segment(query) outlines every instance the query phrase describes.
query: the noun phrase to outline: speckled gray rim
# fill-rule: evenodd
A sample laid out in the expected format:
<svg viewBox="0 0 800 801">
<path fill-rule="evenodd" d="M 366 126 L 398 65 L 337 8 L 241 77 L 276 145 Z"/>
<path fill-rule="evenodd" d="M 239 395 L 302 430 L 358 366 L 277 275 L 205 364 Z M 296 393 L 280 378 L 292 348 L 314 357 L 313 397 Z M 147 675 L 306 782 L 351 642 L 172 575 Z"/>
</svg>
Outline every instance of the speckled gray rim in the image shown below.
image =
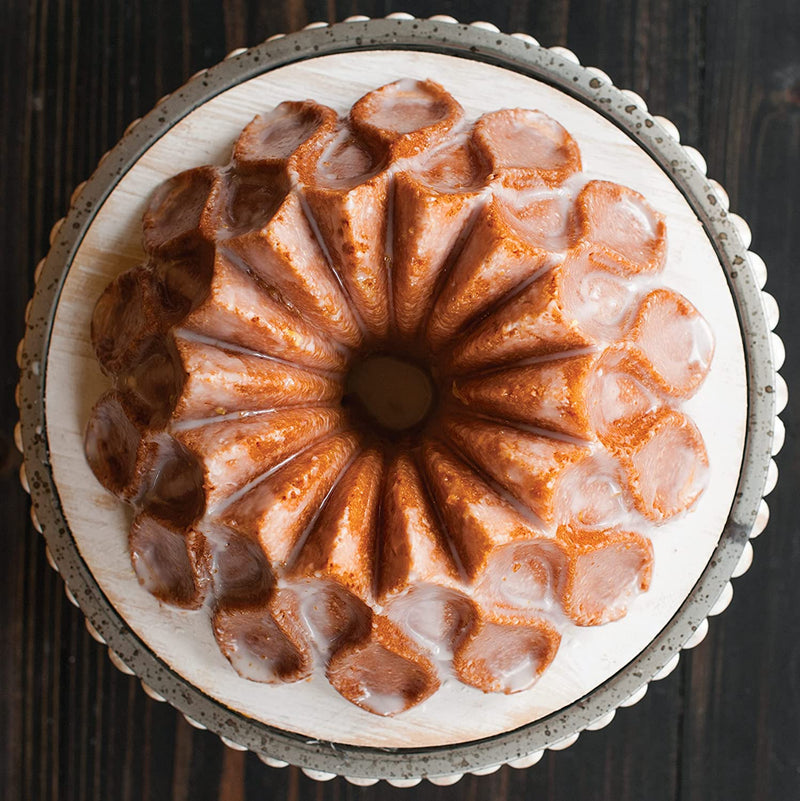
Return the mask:
<svg viewBox="0 0 800 801">
<path fill-rule="evenodd" d="M 106 157 L 80 193 L 54 239 L 34 295 L 21 360 L 20 412 L 26 471 L 35 511 L 61 574 L 87 617 L 110 647 L 144 681 L 178 709 L 215 732 L 255 752 L 314 770 L 359 777 L 396 779 L 454 774 L 512 761 L 562 741 L 598 721 L 647 684 L 676 654 L 703 622 L 734 571 L 753 527 L 765 485 L 772 447 L 776 379 L 767 324 L 758 287 L 746 260 L 747 250 L 709 181 L 662 126 L 620 91 L 563 56 L 527 41 L 476 27 L 429 20 L 386 19 L 346 23 L 299 32 L 249 49 L 198 75 L 166 99 L 131 130 Z M 175 674 L 133 633 L 106 598 L 80 556 L 67 525 L 49 463 L 45 405 L 46 361 L 54 317 L 63 285 L 73 259 L 98 210 L 121 179 L 149 147 L 183 117 L 225 89 L 286 64 L 329 54 L 372 49 L 405 49 L 431 51 L 494 64 L 546 82 L 592 107 L 627 133 L 659 163 L 687 199 L 713 242 L 727 276 L 741 324 L 748 376 L 749 421 L 740 479 L 730 515 L 716 550 L 695 588 L 667 626 L 638 657 L 603 685 L 565 709 L 513 731 L 470 743 L 417 749 L 375 749 L 315 741 L 258 723 L 224 707 Z"/>
</svg>

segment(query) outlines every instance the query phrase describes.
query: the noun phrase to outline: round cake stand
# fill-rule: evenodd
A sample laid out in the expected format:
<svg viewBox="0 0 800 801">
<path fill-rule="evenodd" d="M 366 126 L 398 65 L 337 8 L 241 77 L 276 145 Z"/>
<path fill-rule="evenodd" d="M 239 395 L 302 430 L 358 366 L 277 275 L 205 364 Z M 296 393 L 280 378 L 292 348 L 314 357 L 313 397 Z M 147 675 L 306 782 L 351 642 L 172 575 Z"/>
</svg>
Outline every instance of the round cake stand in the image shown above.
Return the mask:
<svg viewBox="0 0 800 801">
<path fill-rule="evenodd" d="M 763 497 L 775 487 L 778 471 L 772 458 L 782 446 L 783 428 L 777 415 L 787 403 L 787 387 L 777 373 L 783 359 L 783 344 L 772 331 L 779 317 L 775 300 L 762 291 L 767 275 L 762 259 L 748 251 L 751 236 L 744 220 L 729 212 L 725 191 L 705 174 L 705 160 L 694 148 L 680 146 L 677 128 L 667 120 L 650 115 L 643 100 L 631 91 L 617 89 L 600 69 L 582 67 L 573 53 L 561 47 L 544 49 L 528 35 L 503 35 L 489 23 L 460 24 L 448 16 L 419 20 L 402 13 L 378 20 L 356 17 L 337 25 L 313 24 L 297 34 L 275 37 L 256 47 L 234 51 L 219 65 L 199 73 L 142 119 L 131 124 L 119 144 L 102 159 L 94 175 L 73 193 L 70 211 L 51 231 L 49 255 L 36 267 L 36 291 L 26 311 L 27 330 L 17 353 L 21 374 L 17 395 L 20 417 L 15 440 L 25 457 L 20 480 L 32 497 L 32 523 L 46 537 L 48 561 L 63 577 L 68 598 L 84 612 L 89 632 L 109 649 L 110 658 L 120 670 L 138 676 L 150 697 L 173 704 L 193 725 L 216 732 L 229 747 L 255 751 L 269 766 L 299 765 L 309 777 L 323 780 L 340 775 L 361 786 L 385 779 L 396 786 L 412 786 L 425 777 L 438 784 L 452 784 L 465 773 L 486 774 L 505 764 L 524 768 L 538 762 L 545 749 L 562 749 L 573 743 L 582 731 L 601 728 L 612 719 L 618 707 L 633 705 L 645 695 L 649 681 L 666 677 L 677 665 L 681 650 L 699 644 L 708 630 L 708 618 L 724 610 L 733 595 L 730 580 L 746 571 L 753 557 L 750 541 L 767 525 L 768 509 Z M 512 731 L 476 741 L 435 747 L 382 749 L 313 740 L 260 723 L 222 705 L 172 670 L 132 631 L 103 592 L 77 549 L 64 512 L 52 467 L 45 391 L 53 324 L 72 263 L 100 208 L 144 152 L 182 118 L 228 88 L 283 66 L 319 56 L 373 50 L 433 52 L 490 64 L 542 81 L 598 111 L 631 138 L 669 175 L 703 226 L 724 271 L 739 321 L 747 376 L 748 423 L 735 497 L 715 550 L 697 583 L 665 628 L 624 669 L 571 705 Z"/>
</svg>

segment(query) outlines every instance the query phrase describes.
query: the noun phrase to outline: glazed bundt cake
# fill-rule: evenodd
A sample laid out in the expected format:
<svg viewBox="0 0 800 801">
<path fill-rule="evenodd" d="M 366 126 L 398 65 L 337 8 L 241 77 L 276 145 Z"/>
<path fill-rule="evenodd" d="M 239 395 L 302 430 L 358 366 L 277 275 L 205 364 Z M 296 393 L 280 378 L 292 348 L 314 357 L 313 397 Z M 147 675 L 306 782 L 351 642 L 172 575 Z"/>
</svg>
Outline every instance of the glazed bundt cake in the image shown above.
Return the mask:
<svg viewBox="0 0 800 801">
<path fill-rule="evenodd" d="M 139 582 L 165 604 L 208 609 L 218 645 L 239 675 L 258 682 L 294 682 L 320 670 L 344 698 L 377 715 L 398 714 L 434 693 L 445 676 L 489 692 L 513 693 L 530 687 L 554 659 L 565 626 L 595 626 L 617 620 L 652 580 L 652 528 L 692 508 L 705 486 L 709 463 L 701 434 L 680 406 L 697 391 L 709 370 L 714 348 L 711 329 L 688 300 L 658 282 L 668 252 L 665 220 L 637 191 L 582 175 L 579 146 L 559 123 L 537 110 L 500 110 L 469 122 L 455 99 L 433 81 L 400 81 L 370 92 L 353 105 L 346 119 L 317 102 L 285 102 L 243 129 L 227 167 L 204 166 L 179 174 L 156 190 L 143 217 L 146 262 L 117 276 L 97 302 L 90 330 L 95 354 L 114 386 L 96 402 L 85 434 L 86 456 L 99 482 L 134 508 L 128 547 Z"/>
</svg>

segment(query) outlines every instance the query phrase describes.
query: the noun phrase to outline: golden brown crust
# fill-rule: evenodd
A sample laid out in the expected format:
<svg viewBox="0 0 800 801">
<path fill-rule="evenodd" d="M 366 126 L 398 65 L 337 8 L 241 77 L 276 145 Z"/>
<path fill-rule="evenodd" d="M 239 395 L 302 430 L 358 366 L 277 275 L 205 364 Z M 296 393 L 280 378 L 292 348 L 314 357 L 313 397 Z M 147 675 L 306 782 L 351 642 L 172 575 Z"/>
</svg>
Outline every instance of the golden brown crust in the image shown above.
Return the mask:
<svg viewBox="0 0 800 801">
<path fill-rule="evenodd" d="M 435 289 L 452 253 L 456 248 L 479 201 L 478 192 L 442 191 L 433 188 L 419 176 L 409 172 L 401 172 L 395 177 L 394 192 L 394 215 L 392 285 L 396 327 L 402 335 L 413 340 L 430 312 L 435 295 Z"/>
<path fill-rule="evenodd" d="M 107 374 L 113 375 L 130 368 L 138 361 L 151 340 L 166 330 L 170 320 L 165 320 L 164 309 L 157 276 L 151 265 L 143 264 L 122 273 L 109 283 L 98 300 L 93 311 L 90 335 L 92 346 L 103 371 Z"/>
<path fill-rule="evenodd" d="M 563 267 L 557 266 L 537 279 L 480 323 L 461 340 L 456 342 L 446 363 L 448 372 L 452 374 L 464 373 L 489 366 L 501 366 L 525 358 L 542 356 L 593 346 L 595 342 L 583 332 L 564 306 L 561 294 L 563 279 Z"/>
<path fill-rule="evenodd" d="M 220 513 L 220 523 L 259 541 L 270 562 L 283 567 L 287 564 L 301 538 L 341 473 L 355 454 L 358 446 L 358 439 L 352 433 L 341 433 L 325 438 L 306 449 L 255 485 L 233 505 Z"/>
<path fill-rule="evenodd" d="M 578 196 L 576 203 L 576 215 L 581 238 L 588 243 L 608 248 L 622 258 L 631 274 L 642 272 L 657 272 L 663 269 L 666 257 L 666 224 L 663 215 L 653 209 L 642 195 L 629 188 L 611 182 L 595 180 L 587 183 Z M 608 209 L 614 210 L 612 224 L 606 223 Z"/>
<path fill-rule="evenodd" d="M 449 439 L 474 464 L 533 512 L 540 520 L 550 523 L 555 518 L 554 502 L 559 477 L 571 466 L 588 454 L 587 446 L 523 431 L 506 425 L 451 415 L 444 424 L 444 431 Z"/>
<path fill-rule="evenodd" d="M 535 538 L 539 533 L 534 523 L 522 515 L 519 510 L 492 490 L 471 468 L 440 442 L 427 439 L 422 446 L 422 460 L 428 484 L 444 524 L 446 533 L 459 559 L 465 575 L 470 583 L 474 583 L 484 571 L 489 554 L 497 547 L 514 541 Z"/>
<path fill-rule="evenodd" d="M 522 615 L 500 614 L 483 612 L 472 631 L 456 651 L 454 655 L 453 668 L 459 680 L 485 692 L 501 692 L 508 694 L 529 689 L 538 679 L 554 658 L 562 637 L 552 624 L 543 619 Z"/>
<path fill-rule="evenodd" d="M 389 329 L 388 279 L 384 244 L 387 230 L 388 202 L 387 197 L 389 178 L 385 172 L 381 172 L 350 189 L 344 189 L 309 185 L 305 187 L 305 197 L 330 255 L 332 265 L 339 275 L 353 305 L 369 334 L 376 338 L 384 337 Z"/>
<path fill-rule="evenodd" d="M 278 616 L 273 615 L 268 606 L 232 609 L 218 608 L 213 617 L 214 634 L 220 649 L 240 675 L 252 680 L 271 684 L 297 681 L 310 675 L 313 667 L 306 631 L 292 618 L 282 614 Z"/>
<path fill-rule="evenodd" d="M 181 392 L 174 405 L 171 416 L 172 421 L 206 420 L 238 412 L 254 412 L 298 406 L 334 406 L 342 397 L 342 382 L 338 377 L 293 365 L 280 360 L 223 348 L 181 337 L 175 337 L 175 345 L 178 352 L 181 371 L 185 376 Z"/>
<path fill-rule="evenodd" d="M 410 454 L 400 454 L 393 459 L 387 471 L 382 510 L 377 571 L 377 599 L 382 603 L 392 596 L 401 593 L 416 582 L 429 582 L 451 587 L 460 577 L 459 567 L 450 548 L 418 469 Z"/>
<path fill-rule="evenodd" d="M 635 346 L 638 371 L 658 390 L 674 398 L 689 398 L 696 392 L 709 372 L 714 351 L 713 336 L 707 324 L 694 306 L 684 296 L 665 288 L 658 288 L 649 293 L 641 303 L 628 336 Z"/>
<path fill-rule="evenodd" d="M 592 402 L 586 387 L 599 357 L 595 353 L 543 360 L 526 366 L 504 369 L 480 375 L 454 379 L 452 386 L 453 395 L 468 408 L 499 419 L 515 420 L 545 429 L 585 439 L 594 439 L 594 434 L 590 420 L 589 409 Z"/>
<path fill-rule="evenodd" d="M 139 514 L 134 518 L 129 532 L 128 545 L 133 567 L 141 585 L 162 602 L 187 609 L 196 609 L 203 603 L 211 581 L 212 560 L 211 551 L 205 537 L 196 530 L 176 530 L 145 514 Z"/>
<path fill-rule="evenodd" d="M 326 408 L 302 408 L 281 410 L 203 425 L 177 431 L 175 436 L 197 460 L 202 469 L 203 487 L 208 508 L 212 509 L 250 482 L 273 469 L 306 447 L 343 427 L 345 418 L 340 410 Z"/>
<path fill-rule="evenodd" d="M 570 556 L 562 602 L 565 613 L 579 626 L 601 625 L 622 618 L 627 612 L 629 604 L 637 594 L 649 590 L 653 566 L 653 549 L 650 540 L 635 532 L 617 529 L 584 529 L 563 527 L 558 534 L 567 547 Z"/>
<path fill-rule="evenodd" d="M 224 180 L 224 173 L 219 167 L 203 166 L 182 172 L 160 185 L 151 197 L 143 218 L 143 242 L 145 250 L 150 254 L 169 259 L 184 257 L 193 253 L 204 244 L 204 233 L 214 229 L 205 218 L 209 209 L 213 207 Z"/>
<path fill-rule="evenodd" d="M 349 701 L 375 714 L 387 716 L 397 714 L 419 703 L 438 689 L 439 681 L 432 663 L 412 641 L 393 623 L 384 617 L 374 616 L 369 636 L 362 641 L 343 648 L 332 657 L 327 668 L 327 677 L 334 688 Z"/>
<path fill-rule="evenodd" d="M 709 464 L 704 442 L 699 430 L 689 418 L 677 411 L 665 408 L 660 410 L 646 432 L 637 441 L 631 442 L 622 451 L 619 457 L 629 479 L 628 489 L 636 507 L 645 517 L 657 522 L 668 519 L 687 510 L 694 504 L 705 489 Z"/>
<path fill-rule="evenodd" d="M 479 213 L 466 242 L 450 272 L 434 306 L 427 330 L 428 341 L 434 350 L 439 349 L 461 333 L 467 324 L 494 302 L 498 300 L 520 283 L 533 276 L 547 265 L 550 255 L 544 250 L 529 243 L 509 223 L 508 216 L 498 201 L 492 199 Z"/>
<path fill-rule="evenodd" d="M 322 661 L 326 663 L 341 649 L 362 641 L 369 635 L 373 616 L 371 607 L 354 595 L 336 580 L 307 578 L 298 580 L 291 580 L 276 591 L 270 601 L 271 609 L 276 618 L 289 617 L 303 626 L 307 633 L 312 649 L 318 653 Z"/>
<path fill-rule="evenodd" d="M 234 147 L 233 158 L 237 166 L 249 172 L 285 168 L 296 153 L 310 146 L 313 141 L 333 129 L 337 121 L 337 115 L 333 109 L 310 100 L 302 101 L 285 101 L 268 114 L 256 116 L 244 129 L 238 138 Z"/>
<path fill-rule="evenodd" d="M 91 411 L 84 438 L 84 449 L 89 466 L 97 479 L 106 489 L 124 500 L 133 501 L 141 492 L 141 477 L 144 471 L 146 445 L 135 418 L 122 397 L 117 391 L 111 390 L 100 397 Z"/>
<path fill-rule="evenodd" d="M 226 248 L 254 271 L 262 283 L 280 293 L 286 304 L 297 311 L 306 320 L 348 346 L 355 348 L 361 344 L 362 334 L 356 321 L 306 217 L 298 194 L 292 191 L 283 200 L 272 216 L 260 226 L 253 226 L 227 240 Z"/>
<path fill-rule="evenodd" d="M 208 544 L 212 554 L 213 562 L 211 573 L 214 594 L 215 606 L 229 610 L 261 607 L 268 603 L 275 593 L 276 581 L 271 565 L 257 540 L 223 527 L 205 526 Z"/>
<path fill-rule="evenodd" d="M 601 443 L 612 453 L 616 453 L 642 438 L 650 428 L 663 407 L 663 398 L 656 392 L 648 370 L 637 348 L 631 342 L 621 342 L 606 349 L 599 357 L 593 378 L 591 388 L 594 401 L 590 409 L 591 425 Z"/>
<path fill-rule="evenodd" d="M 379 450 L 371 449 L 359 454 L 337 482 L 289 571 L 289 577 L 296 578 L 310 576 L 336 581 L 363 601 L 371 601 L 374 593 L 373 578 L 375 570 L 376 534 L 380 493 L 383 477 L 383 457 Z"/>
<path fill-rule="evenodd" d="M 453 97 L 438 84 L 430 80 L 421 81 L 399 80 L 366 94 L 352 106 L 349 117 L 351 125 L 375 148 L 387 150 L 393 159 L 406 158 L 441 144 L 463 117 L 463 110 Z"/>
<path fill-rule="evenodd" d="M 483 115 L 475 124 L 473 131 L 474 141 L 490 163 L 494 174 L 507 185 L 519 188 L 543 182 L 551 186 L 560 184 L 570 176 L 581 169 L 580 151 L 577 144 L 563 127 L 550 117 L 539 111 L 526 109 L 506 109 Z"/>
</svg>

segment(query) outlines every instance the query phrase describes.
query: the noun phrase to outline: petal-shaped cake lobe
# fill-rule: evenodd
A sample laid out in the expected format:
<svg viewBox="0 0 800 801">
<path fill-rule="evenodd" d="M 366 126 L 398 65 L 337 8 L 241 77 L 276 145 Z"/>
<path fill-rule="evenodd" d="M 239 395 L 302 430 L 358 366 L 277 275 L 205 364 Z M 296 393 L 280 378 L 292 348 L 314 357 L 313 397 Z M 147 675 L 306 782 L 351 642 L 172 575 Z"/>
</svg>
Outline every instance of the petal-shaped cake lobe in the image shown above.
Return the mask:
<svg viewBox="0 0 800 801">
<path fill-rule="evenodd" d="M 374 714 L 385 716 L 395 715 L 421 702 L 439 688 L 439 681 L 432 663 L 412 640 L 387 618 L 375 615 L 369 636 L 360 642 L 342 648 L 329 660 L 327 676 L 332 686 L 349 701 Z"/>
<path fill-rule="evenodd" d="M 456 373 L 488 366 L 497 366 L 517 360 L 582 348 L 616 340 L 630 328 L 637 306 L 637 287 L 624 272 L 624 264 L 609 253 L 583 246 L 570 251 L 562 264 L 538 278 L 482 322 L 454 347 L 450 360 L 451 369 Z"/>
<path fill-rule="evenodd" d="M 491 553 L 477 586 L 477 597 L 484 607 L 526 610 L 550 611 L 562 598 L 568 556 L 562 542 L 553 537 L 532 532 L 529 538 L 498 547 Z"/>
<path fill-rule="evenodd" d="M 454 98 L 438 84 L 430 80 L 421 81 L 409 79 L 402 79 L 366 94 L 355 103 L 350 112 L 350 124 L 376 149 L 387 148 L 393 159 L 409 157 L 422 152 L 443 141 L 449 133 L 463 118 L 463 110 Z"/>
<path fill-rule="evenodd" d="M 202 473 L 199 463 L 176 439 L 166 433 L 143 434 L 137 426 L 122 397 L 113 390 L 101 397 L 93 409 L 87 427 L 84 444 L 87 461 L 98 480 L 104 487 L 124 500 L 137 505 L 152 516 L 175 527 L 188 526 L 194 523 L 204 511 L 205 501 L 202 489 Z"/>
<path fill-rule="evenodd" d="M 140 265 L 122 273 L 109 283 L 95 305 L 91 325 L 91 340 L 94 351 L 104 373 L 112 375 L 131 367 L 151 338 L 165 330 L 164 312 L 157 275 L 149 265 Z"/>
<path fill-rule="evenodd" d="M 370 449 L 358 455 L 336 484 L 288 572 L 289 577 L 312 577 L 328 579 L 337 582 L 362 600 L 369 601 L 373 598 L 375 565 L 377 513 L 383 474 L 383 456 L 378 449 Z"/>
<path fill-rule="evenodd" d="M 560 269 L 561 275 L 559 301 L 587 336 L 601 342 L 614 342 L 628 331 L 638 308 L 640 283 L 632 278 L 626 264 L 610 251 L 598 247 L 582 245 L 570 251 Z"/>
<path fill-rule="evenodd" d="M 201 466 L 203 479 L 202 485 L 208 509 L 212 509 L 227 497 L 264 473 L 273 469 L 313 442 L 340 428 L 344 421 L 342 412 L 336 409 L 304 408 L 264 413 L 176 431 L 175 436 L 195 457 Z"/>
<path fill-rule="evenodd" d="M 185 386 L 186 377 L 178 350 L 171 334 L 151 338 L 141 349 L 139 355 L 131 366 L 116 376 L 116 386 L 137 422 L 143 429 L 158 430 L 163 428 L 169 420 Z"/>
<path fill-rule="evenodd" d="M 277 294 L 306 320 L 319 329 L 351 347 L 357 347 L 361 342 L 362 334 L 339 284 L 331 269 L 306 217 L 298 194 L 293 192 L 287 195 L 272 217 L 262 227 L 244 232 L 226 241 L 225 248 L 255 273 L 269 291 Z"/>
<path fill-rule="evenodd" d="M 392 598 L 384 607 L 385 616 L 396 624 L 438 662 L 446 662 L 451 660 L 454 652 L 474 625 L 478 613 L 475 603 L 460 591 L 440 585 L 416 582 L 403 593 Z"/>
<path fill-rule="evenodd" d="M 365 639 L 370 633 L 373 612 L 369 606 L 337 581 L 317 578 L 295 580 L 290 578 L 276 593 L 271 602 L 274 615 L 285 614 L 302 623 L 315 650 L 326 664 L 332 655 L 342 648 Z"/>
<path fill-rule="evenodd" d="M 599 450 L 584 457 L 562 473 L 557 484 L 553 501 L 554 523 L 559 526 L 567 526 L 573 529 L 605 529 L 623 525 L 630 517 L 632 507 L 627 486 L 627 479 L 619 460 L 603 450 Z"/>
<path fill-rule="evenodd" d="M 409 339 L 414 338 L 430 311 L 437 282 L 452 253 L 457 249 L 480 199 L 479 192 L 442 191 L 428 186 L 424 179 L 410 172 L 403 172 L 395 176 L 393 242 L 392 285 L 395 321 L 398 331 Z"/>
<path fill-rule="evenodd" d="M 295 682 L 310 675 L 313 667 L 306 633 L 298 621 L 291 616 L 283 614 L 277 616 L 273 614 L 269 605 L 241 608 L 218 607 L 213 618 L 214 633 L 220 649 L 237 672 L 246 679 L 269 684 Z"/>
<path fill-rule="evenodd" d="M 653 391 L 653 383 L 647 373 L 647 368 L 638 349 L 630 343 L 623 342 L 606 349 L 598 360 L 593 374 L 589 380 L 589 395 L 593 401 L 589 408 L 591 426 L 600 441 L 607 447 L 613 450 L 624 446 L 632 436 L 642 436 L 652 423 L 654 416 L 662 404 L 661 398 Z"/>
<path fill-rule="evenodd" d="M 224 525 L 258 540 L 272 565 L 285 565 L 316 515 L 337 479 L 354 455 L 358 445 L 356 437 L 348 432 L 334 435 L 314 444 L 250 489 L 246 494 L 227 507 L 220 517 Z"/>
<path fill-rule="evenodd" d="M 250 275 L 237 268 L 218 250 L 216 254 L 213 272 L 205 299 L 184 321 L 184 326 L 190 330 L 221 342 L 249 349 L 266 355 L 289 360 L 301 365 L 316 368 L 342 370 L 345 364 L 344 353 L 318 333 L 308 324 L 273 297 Z"/>
<path fill-rule="evenodd" d="M 387 470 L 381 517 L 377 573 L 377 596 L 381 603 L 405 591 L 414 584 L 421 582 L 451 586 L 458 582 L 461 572 L 456 558 L 447 541 L 417 467 L 408 453 L 401 453 L 392 460 Z"/>
<path fill-rule="evenodd" d="M 146 442 L 145 455 L 146 472 L 142 487 L 143 491 L 137 502 L 149 515 L 174 527 L 185 527 L 193 525 L 205 512 L 205 500 L 202 484 L 202 469 L 196 458 L 172 436 L 162 433 L 154 436 Z"/>
<path fill-rule="evenodd" d="M 365 327 L 373 336 L 382 337 L 387 333 L 389 325 L 389 283 L 386 259 L 386 237 L 389 212 L 389 175 L 385 170 L 385 157 L 370 150 L 347 128 L 342 128 L 334 134 L 314 142 L 307 153 L 299 154 L 293 165 L 312 219 L 327 250 L 329 258 Z"/>
<path fill-rule="evenodd" d="M 152 266 L 157 282 L 157 288 L 163 308 L 164 331 L 179 324 L 208 298 L 214 270 L 215 250 L 213 246 L 209 245 L 200 248 L 192 254 L 183 258 L 168 260 L 160 259 L 153 262 Z"/>
<path fill-rule="evenodd" d="M 625 617 L 630 604 L 639 593 L 647 591 L 650 585 L 653 565 L 653 550 L 650 540 L 635 532 L 616 529 L 582 530 L 564 528 L 559 531 L 559 536 L 564 542 L 570 554 L 563 599 L 564 612 L 579 626 L 601 625 Z"/>
<path fill-rule="evenodd" d="M 233 157 L 237 167 L 246 171 L 276 168 L 284 168 L 294 153 L 311 139 L 334 129 L 338 117 L 333 109 L 310 100 L 302 101 L 285 101 L 266 114 L 257 116 L 242 131 L 234 147 Z"/>
<path fill-rule="evenodd" d="M 642 302 L 629 335 L 641 355 L 642 369 L 651 379 L 658 389 L 673 397 L 685 398 L 693 395 L 702 383 L 709 371 L 714 351 L 713 335 L 706 321 L 689 301 L 679 294 L 667 289 L 660 288 L 649 293 Z"/>
<path fill-rule="evenodd" d="M 469 408 L 502 419 L 515 420 L 546 429 L 585 439 L 594 438 L 590 420 L 590 410 L 594 401 L 589 391 L 589 380 L 593 375 L 598 356 L 595 352 L 540 361 L 527 365 L 454 380 L 452 386 L 453 395 Z"/>
<path fill-rule="evenodd" d="M 477 466 L 537 515 L 542 520 L 549 523 L 555 519 L 556 511 L 554 504 L 559 479 L 566 470 L 589 453 L 588 447 L 495 423 L 474 419 L 450 417 L 445 424 L 444 430 L 449 439 Z"/>
<path fill-rule="evenodd" d="M 454 671 L 458 679 L 485 692 L 500 692 L 509 694 L 529 689 L 539 678 L 552 661 L 558 649 L 561 637 L 555 627 L 547 621 L 526 615 L 497 614 L 484 611 L 470 634 L 456 651 L 453 662 Z"/>
<path fill-rule="evenodd" d="M 522 185 L 543 180 L 550 185 L 558 185 L 582 168 L 579 148 L 568 132 L 557 122 L 541 111 L 526 109 L 506 109 L 483 115 L 476 123 L 473 130 L 474 140 L 491 164 L 493 173 L 510 185 Z"/>
<path fill-rule="evenodd" d="M 573 216 L 574 190 L 571 186 L 550 187 L 545 184 L 528 187 L 518 190 L 507 188 L 495 189 L 495 199 L 505 213 L 509 224 L 520 238 L 532 245 L 553 252 L 563 252 L 575 244 L 576 234 Z"/>
<path fill-rule="evenodd" d="M 655 521 L 665 520 L 689 509 L 703 492 L 708 480 L 708 459 L 702 435 L 692 421 L 684 415 L 672 409 L 662 409 L 641 439 L 632 441 L 619 457 L 627 473 L 630 491 L 637 509 L 646 517 Z"/>
<path fill-rule="evenodd" d="M 464 328 L 467 323 L 522 282 L 533 277 L 550 264 L 550 253 L 529 243 L 510 225 L 508 216 L 496 201 L 492 200 L 480 211 L 463 249 L 457 259 L 435 303 L 428 325 L 428 339 L 433 348 L 439 348 Z"/>
<path fill-rule="evenodd" d="M 183 386 L 171 412 L 172 419 L 178 421 L 200 420 L 237 412 L 246 412 L 304 405 L 312 405 L 338 401 L 342 392 L 341 382 L 332 376 L 301 368 L 285 362 L 249 353 L 228 350 L 178 335 L 173 339 L 180 359 L 176 368 L 183 376 Z"/>
<path fill-rule="evenodd" d="M 226 242 L 232 237 L 265 227 L 280 208 L 290 190 L 289 178 L 285 171 L 277 170 L 265 170 L 249 173 L 229 169 L 224 175 L 213 197 L 209 202 L 203 216 L 204 230 L 208 231 L 206 238 L 213 242 Z"/>
<path fill-rule="evenodd" d="M 202 527 L 211 551 L 213 568 L 211 574 L 214 597 L 218 608 L 232 609 L 259 608 L 267 604 L 275 593 L 275 577 L 266 557 L 257 540 L 221 526 L 213 525 L 204 520 Z"/>
<path fill-rule="evenodd" d="M 126 501 L 133 501 L 141 492 L 142 483 L 147 467 L 146 461 L 147 443 L 130 410 L 119 393 L 113 390 L 102 395 L 91 411 L 84 438 L 84 449 L 89 466 L 97 479 L 104 488 Z"/>
<path fill-rule="evenodd" d="M 465 133 L 452 137 L 452 141 L 406 164 L 408 169 L 397 174 L 413 174 L 422 185 L 442 195 L 480 193 L 485 195 L 490 178 L 489 166 Z"/>
<path fill-rule="evenodd" d="M 623 258 L 631 272 L 659 272 L 665 264 L 667 246 L 665 221 L 663 215 L 653 209 L 641 194 L 631 189 L 611 182 L 594 180 L 589 182 L 579 194 L 576 203 L 577 222 L 581 238 L 585 241 L 609 249 Z"/>
<path fill-rule="evenodd" d="M 543 535 L 519 510 L 492 490 L 476 473 L 445 446 L 437 442 L 428 441 L 423 445 L 422 458 L 427 481 L 448 535 L 468 581 L 473 584 L 485 571 L 487 562 L 493 550 L 510 542 L 531 540 Z"/>
<path fill-rule="evenodd" d="M 207 218 L 207 210 L 215 205 L 218 194 L 224 182 L 221 167 L 204 166 L 185 171 L 162 183 L 155 191 L 151 197 L 143 218 L 143 242 L 146 252 L 160 257 L 173 258 L 184 256 L 195 251 L 207 234 L 214 238 L 214 227 Z"/>
<path fill-rule="evenodd" d="M 211 552 L 204 536 L 194 529 L 186 531 L 176 531 L 145 514 L 139 514 L 134 519 L 129 532 L 129 548 L 132 564 L 140 584 L 159 600 L 171 605 L 191 609 L 197 608 L 202 604 L 210 582 Z"/>
</svg>

